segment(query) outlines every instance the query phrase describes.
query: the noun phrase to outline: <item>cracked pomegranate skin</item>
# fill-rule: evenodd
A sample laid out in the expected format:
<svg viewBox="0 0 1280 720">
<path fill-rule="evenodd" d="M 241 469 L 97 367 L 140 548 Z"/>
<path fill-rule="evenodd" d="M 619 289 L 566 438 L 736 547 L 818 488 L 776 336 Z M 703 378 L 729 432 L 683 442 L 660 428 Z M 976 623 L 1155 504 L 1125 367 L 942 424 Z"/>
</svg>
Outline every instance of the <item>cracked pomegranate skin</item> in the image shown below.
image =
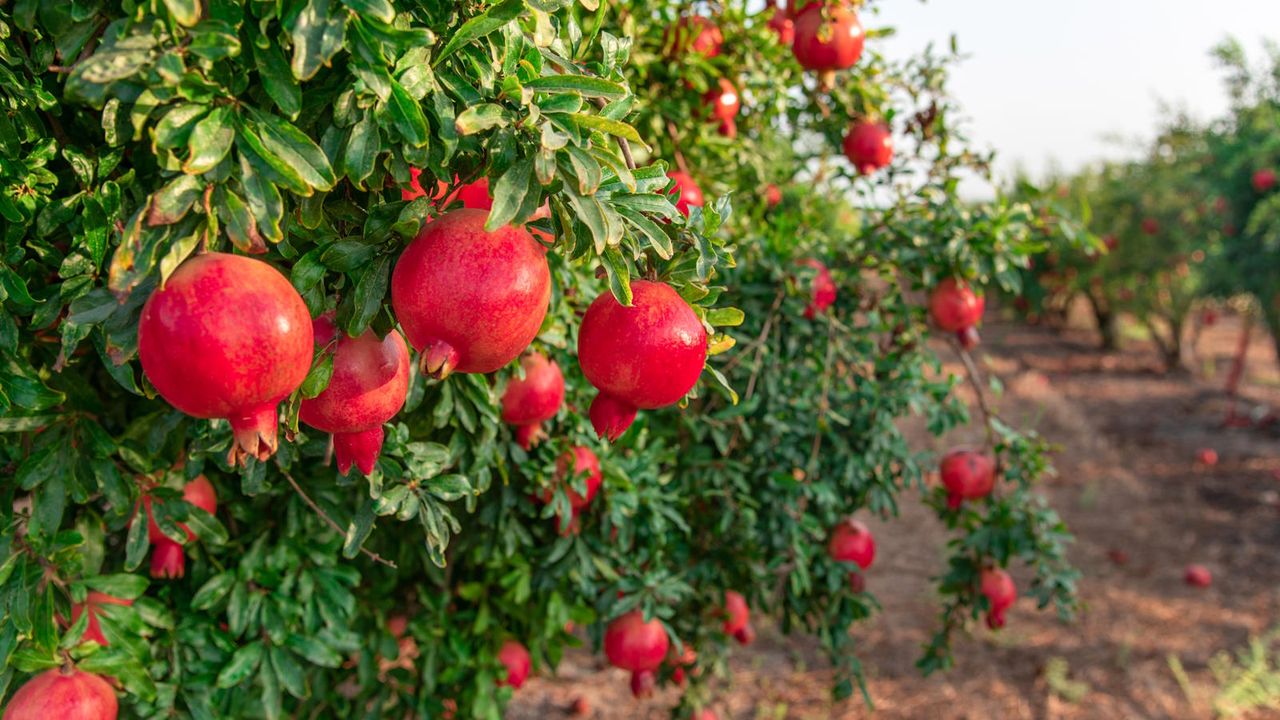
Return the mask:
<svg viewBox="0 0 1280 720">
<path fill-rule="evenodd" d="M 138 329 L 139 356 L 145 374 L 163 398 L 180 411 L 197 418 L 227 418 L 237 438 L 231 454 L 238 461 L 249 455 L 264 460 L 275 452 L 279 402 L 301 385 L 309 370 L 312 357 L 312 325 L 305 303 L 287 279 L 276 269 L 261 260 L 221 253 L 209 253 L 187 260 L 173 273 L 164 287 L 156 290 L 144 305 Z"/>
<path fill-rule="evenodd" d="M 401 255 L 392 274 L 391 289 L 393 307 L 409 341 L 420 352 L 423 371 L 440 378 L 452 372 L 485 373 L 496 371 L 519 356 L 536 336 L 549 306 L 551 281 L 544 249 L 523 229 L 508 225 L 488 233 L 483 228 L 489 212 L 476 209 L 456 209 L 425 225 Z"/>
<path fill-rule="evenodd" d="M 563 375 L 556 362 L 539 353 L 531 353 L 521 360 L 524 378 L 514 377 L 510 380 L 502 397 L 502 418 L 504 422 L 516 427 L 517 442 L 527 450 L 541 437 L 541 423 L 554 417 L 564 403 L 565 389 Z"/>
<path fill-rule="evenodd" d="M 830 6 L 825 18 L 823 12 L 824 2 L 815 2 L 805 7 L 794 21 L 793 53 L 799 63 L 808 70 L 827 71 L 846 69 L 856 64 L 861 57 L 865 41 L 865 32 L 854 11 L 843 4 Z"/>
<path fill-rule="evenodd" d="M 836 561 L 853 562 L 865 571 L 874 561 L 876 553 L 876 544 L 873 536 L 865 525 L 855 520 L 846 520 L 838 525 L 833 531 L 828 546 L 829 556 Z"/>
<path fill-rule="evenodd" d="M 578 347 L 579 363 L 588 381 L 600 391 L 590 411 L 593 424 L 600 435 L 615 439 L 631 424 L 637 409 L 655 409 L 679 402 L 696 384 L 705 363 L 707 337 L 705 329 L 695 313 L 671 286 L 661 282 L 635 281 L 632 285 L 633 305 L 625 308 L 607 291 L 598 296 L 586 312 L 579 330 Z"/>
<path fill-rule="evenodd" d="M 372 473 L 380 453 L 383 436 L 383 425 L 399 412 L 406 399 L 410 377 L 410 355 L 403 338 L 394 330 L 381 339 L 370 329 L 355 339 L 338 329 L 329 315 L 315 319 L 314 330 L 317 346 L 325 346 L 337 338 L 333 359 L 333 369 L 329 385 L 318 396 L 301 401 L 299 419 L 311 427 L 333 434 L 336 459 L 340 473 L 346 474 L 354 463 L 366 475 Z"/>
<path fill-rule="evenodd" d="M 655 618 L 645 622 L 640 611 L 635 610 L 621 616 L 610 623 L 606 630 L 603 643 L 606 656 L 613 666 L 634 672 L 650 671 L 655 670 L 660 666 L 669 648 L 669 639 L 661 622 Z"/>
<path fill-rule="evenodd" d="M 952 278 L 946 278 L 939 283 L 929 296 L 929 308 L 931 317 L 935 325 L 944 331 L 959 332 L 970 327 L 975 327 L 980 323 L 985 307 L 985 301 L 983 297 L 974 293 L 968 284 Z"/>
<path fill-rule="evenodd" d="M 868 175 L 890 164 L 893 157 L 893 140 L 888 127 L 884 123 L 867 121 L 858 121 L 851 126 L 843 141 L 843 152 L 861 175 Z"/>
<path fill-rule="evenodd" d="M 73 669 L 67 672 L 60 668 L 53 668 L 34 677 L 21 687 L 10 699 L 3 716 L 3 720 L 116 720 L 118 713 L 118 702 L 110 685 L 101 676 Z"/>
</svg>

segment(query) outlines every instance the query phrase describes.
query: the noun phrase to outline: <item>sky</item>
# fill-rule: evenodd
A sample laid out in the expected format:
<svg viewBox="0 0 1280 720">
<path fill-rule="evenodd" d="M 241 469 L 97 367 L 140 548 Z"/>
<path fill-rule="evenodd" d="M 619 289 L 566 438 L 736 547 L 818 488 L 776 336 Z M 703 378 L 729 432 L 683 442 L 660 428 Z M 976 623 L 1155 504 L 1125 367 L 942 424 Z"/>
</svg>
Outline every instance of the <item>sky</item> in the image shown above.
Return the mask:
<svg viewBox="0 0 1280 720">
<path fill-rule="evenodd" d="M 998 150 L 997 172 L 1007 177 L 1019 166 L 1039 177 L 1052 167 L 1074 170 L 1096 159 L 1127 157 L 1153 134 L 1161 115 L 1161 103 L 1188 110 L 1194 119 L 1207 120 L 1222 114 L 1227 106 L 1221 73 L 1208 51 L 1230 35 L 1242 41 L 1256 62 L 1262 61 L 1264 37 L 1280 43 L 1280 0 L 928 0 L 882 0 L 864 25 L 896 27 L 897 36 L 876 41 L 891 59 L 916 53 L 931 41 L 944 50 L 954 33 L 965 59 L 953 73 L 951 87 L 962 108 L 969 137 L 978 146 Z"/>
</svg>

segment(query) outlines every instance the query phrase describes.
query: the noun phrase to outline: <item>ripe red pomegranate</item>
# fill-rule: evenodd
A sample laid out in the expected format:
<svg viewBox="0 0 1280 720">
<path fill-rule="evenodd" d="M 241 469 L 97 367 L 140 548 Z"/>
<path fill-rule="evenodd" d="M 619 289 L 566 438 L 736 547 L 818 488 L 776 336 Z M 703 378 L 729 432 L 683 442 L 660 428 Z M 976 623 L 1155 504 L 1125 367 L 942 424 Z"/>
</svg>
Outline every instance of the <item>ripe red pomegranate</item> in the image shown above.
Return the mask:
<svg viewBox="0 0 1280 720">
<path fill-rule="evenodd" d="M 480 178 L 459 188 L 456 193 L 455 197 L 462 202 L 465 208 L 492 210 L 493 200 L 490 194 L 489 180 L 486 176 Z"/>
<path fill-rule="evenodd" d="M 631 307 L 623 307 L 610 292 L 603 292 L 589 307 L 579 329 L 578 350 L 580 366 L 588 381 L 600 391 L 588 411 L 593 427 L 600 436 L 615 441 L 632 424 L 638 409 L 655 409 L 675 403 L 691 390 L 701 373 L 706 357 L 707 332 L 696 314 L 671 286 L 664 283 L 638 280 L 631 284 L 633 303 Z"/>
<path fill-rule="evenodd" d="M 521 688 L 530 673 L 531 661 L 528 651 L 522 644 L 509 638 L 502 645 L 497 655 L 498 659 L 506 667 L 507 675 L 505 679 L 501 678 L 497 681 L 498 686 L 509 686 L 515 689 Z"/>
<path fill-rule="evenodd" d="M 1252 177 L 1252 183 L 1253 187 L 1257 193 L 1266 193 L 1276 186 L 1277 175 L 1274 170 L 1268 168 L 1256 171 Z"/>
<path fill-rule="evenodd" d="M 677 667 L 672 670 L 671 677 L 672 683 L 681 688 L 684 688 L 686 684 L 686 674 L 683 667 Z"/>
<path fill-rule="evenodd" d="M 645 622 L 640 610 L 633 610 L 613 620 L 606 630 L 603 643 L 606 656 L 613 666 L 634 672 L 655 670 L 660 666 L 669 649 L 669 640 L 661 622 L 655 618 Z"/>
<path fill-rule="evenodd" d="M 734 639 L 740 644 L 745 646 L 753 643 L 756 637 L 756 632 L 751 624 L 748 624 L 734 633 L 733 634 Z"/>
<path fill-rule="evenodd" d="M 840 523 L 833 529 L 828 546 L 829 557 L 838 562 L 852 562 L 864 570 L 871 566 L 875 558 L 876 548 L 874 537 L 866 526 L 858 521 L 848 518 Z"/>
<path fill-rule="evenodd" d="M 106 605 L 118 605 L 131 606 L 134 601 L 119 598 L 96 591 L 89 591 L 84 603 L 73 603 L 71 613 L 71 624 L 75 624 L 86 611 L 88 615 L 86 629 L 80 641 L 92 641 L 103 647 L 110 645 L 102 632 L 98 619 L 99 609 Z"/>
<path fill-rule="evenodd" d="M 783 198 L 782 192 L 776 184 L 770 183 L 765 187 L 765 195 L 766 207 L 771 209 L 780 204 Z"/>
<path fill-rule="evenodd" d="M 861 175 L 868 175 L 883 167 L 889 165 L 893 157 L 893 139 L 887 124 L 863 119 L 853 122 L 843 140 L 843 152 Z"/>
<path fill-rule="evenodd" d="M 1156 235 L 1160 230 L 1160 224 L 1155 218 L 1146 218 L 1141 221 L 1141 228 L 1144 233 L 1148 235 Z"/>
<path fill-rule="evenodd" d="M 1197 564 L 1190 564 L 1185 568 L 1184 579 L 1185 583 L 1190 586 L 1200 588 L 1205 588 L 1210 586 L 1212 582 L 1212 577 L 1211 573 L 1205 566 Z"/>
<path fill-rule="evenodd" d="M 702 207 L 704 203 L 703 193 L 691 176 L 684 172 L 676 170 L 668 173 L 669 177 L 676 183 L 669 194 L 678 194 L 679 198 L 675 203 L 678 211 L 685 216 L 689 216 L 691 207 Z"/>
<path fill-rule="evenodd" d="M 833 305 L 837 297 L 837 288 L 828 268 L 821 262 L 812 258 L 797 259 L 797 264 L 814 269 L 816 273 L 812 285 L 812 298 L 804 312 L 804 318 L 813 319 L 817 315 Z"/>
<path fill-rule="evenodd" d="M 531 353 L 521 360 L 524 378 L 513 377 L 508 384 L 501 401 L 503 421 L 516 427 L 516 440 L 526 451 L 540 440 L 543 434 L 541 424 L 555 416 L 564 402 L 565 386 L 561 370 L 555 362 L 538 353 Z"/>
<path fill-rule="evenodd" d="M 570 707 L 570 715 L 574 717 L 586 717 L 590 712 L 590 705 L 587 699 L 582 696 L 578 696 L 572 703 Z"/>
<path fill-rule="evenodd" d="M 428 195 L 421 183 L 421 170 L 412 166 L 409 171 L 411 177 L 409 187 L 401 190 L 402 200 L 408 202 Z M 442 181 L 437 181 L 436 191 L 431 195 L 432 200 L 438 200 L 448 188 L 447 184 Z"/>
<path fill-rule="evenodd" d="M 1215 467 L 1219 460 L 1218 453 L 1213 448 L 1203 448 L 1197 452 L 1197 461 L 1201 464 L 1207 467 Z"/>
<path fill-rule="evenodd" d="M 354 463 L 365 476 L 372 473 L 379 457 L 384 437 L 383 425 L 398 413 L 406 400 L 410 376 L 410 355 L 403 338 L 394 329 L 380 340 L 371 328 L 356 339 L 337 329 L 331 314 L 316 319 L 313 326 L 316 345 L 322 347 L 334 344 L 332 374 L 328 387 L 317 396 L 301 401 L 299 419 L 308 425 L 333 435 L 334 450 L 339 471 L 345 475 Z"/>
<path fill-rule="evenodd" d="M 182 578 L 185 573 L 185 555 L 183 545 L 164 534 L 152 516 L 150 495 L 144 495 L 142 499 L 147 518 L 149 539 L 153 546 L 150 567 L 150 573 L 153 578 Z M 187 483 L 183 490 L 183 500 L 192 505 L 212 514 L 216 513 L 217 502 L 215 488 L 202 474 Z M 196 534 L 184 523 L 179 523 L 179 527 L 186 532 L 188 542 L 197 538 Z"/>
<path fill-rule="evenodd" d="M 767 26 L 777 34 L 779 43 L 784 46 L 789 46 L 793 45 L 795 38 L 795 24 L 785 8 L 781 7 L 776 7 Z"/>
<path fill-rule="evenodd" d="M 733 590 L 726 590 L 725 598 L 723 631 L 729 635 L 733 635 L 748 625 L 750 612 L 749 607 L 744 597 L 739 593 Z"/>
<path fill-rule="evenodd" d="M 983 568 L 980 575 L 980 592 L 989 600 L 990 608 L 987 615 L 987 623 L 990 628 L 995 629 L 1005 626 L 1005 612 L 1013 605 L 1017 598 L 1017 589 L 1011 577 L 1002 568 Z"/>
<path fill-rule="evenodd" d="M 582 495 L 570 487 L 568 494 L 571 507 L 575 511 L 585 508 L 596 496 L 602 481 L 602 475 L 598 458 L 594 452 L 587 447 L 575 446 L 557 459 L 557 477 L 562 483 L 567 473 L 570 460 L 573 464 L 573 478 L 585 475 L 586 495 Z M 540 498 L 543 503 L 550 503 L 554 492 L 550 489 L 546 489 Z"/>
<path fill-rule="evenodd" d="M 929 298 L 929 311 L 935 325 L 945 331 L 957 333 L 967 328 L 979 326 L 985 307 L 984 297 L 973 292 L 968 283 L 951 278 L 945 278 L 935 287 Z"/>
<path fill-rule="evenodd" d="M 138 353 L 146 376 L 165 400 L 182 412 L 200 418 L 227 418 L 235 435 L 230 461 L 243 463 L 247 456 L 265 461 L 277 448 L 277 404 L 301 385 L 310 368 L 312 356 L 312 326 L 306 306 L 292 285 L 278 270 L 257 259 L 221 253 L 206 253 L 187 260 L 145 301 L 138 329 Z"/>
<path fill-rule="evenodd" d="M 831 3 L 815 2 L 805 7 L 795 19 L 792 52 L 801 66 L 809 70 L 827 73 L 852 67 L 859 59 L 864 48 L 865 33 L 853 8 L 842 2 Z M 824 80 L 824 84 L 829 84 L 829 80 Z"/>
<path fill-rule="evenodd" d="M 489 233 L 483 229 L 488 212 L 476 208 L 452 210 L 422 227 L 414 241 L 403 251 L 392 274 L 391 289 L 393 307 L 410 342 L 421 354 L 421 371 L 439 379 L 453 372 L 491 373 L 518 357 L 538 333 L 550 300 L 550 273 L 544 250 L 524 229 L 506 226 Z"/>
<path fill-rule="evenodd" d="M 669 29 L 664 37 L 664 45 L 670 44 L 669 56 L 677 57 L 687 52 L 694 52 L 708 58 L 716 57 L 720 54 L 724 39 L 720 28 L 708 18 L 700 16 L 684 16 L 674 25 L 674 40 Z"/>
<path fill-rule="evenodd" d="M 697 711 L 691 716 L 691 720 L 719 720 L 717 713 L 710 708 L 704 708 L 698 711 Z"/>
<path fill-rule="evenodd" d="M 647 698 L 652 696 L 656 685 L 656 675 L 654 671 L 650 670 L 643 670 L 632 673 L 630 684 L 631 691 L 634 697 L 639 698 Z"/>
<path fill-rule="evenodd" d="M 993 460 L 982 452 L 964 449 L 955 449 L 944 456 L 940 464 L 941 479 L 949 497 L 958 501 L 980 499 L 989 495 L 993 491 L 995 480 L 995 468 Z"/>
<path fill-rule="evenodd" d="M 3 720 L 115 720 L 118 715 L 118 704 L 113 689 L 102 677 L 67 666 L 48 670 L 32 678 L 13 695 L 4 711 Z"/>
<path fill-rule="evenodd" d="M 709 90 L 703 97 L 704 104 L 710 108 L 711 117 L 720 121 L 719 133 L 730 138 L 736 137 L 736 118 L 741 108 L 741 100 L 737 89 L 732 82 L 724 78 L 720 78 L 716 86 Z"/>
</svg>

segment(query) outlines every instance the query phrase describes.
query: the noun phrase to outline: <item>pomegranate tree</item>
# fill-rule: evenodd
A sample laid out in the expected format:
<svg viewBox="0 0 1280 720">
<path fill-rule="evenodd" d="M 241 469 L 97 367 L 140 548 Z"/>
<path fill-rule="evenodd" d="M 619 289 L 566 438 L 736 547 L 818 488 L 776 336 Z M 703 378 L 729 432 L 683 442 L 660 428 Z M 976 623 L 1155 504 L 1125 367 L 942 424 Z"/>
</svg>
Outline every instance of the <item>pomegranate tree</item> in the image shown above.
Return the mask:
<svg viewBox="0 0 1280 720">
<path fill-rule="evenodd" d="M 165 400 L 186 414 L 201 418 L 226 418 L 235 434 L 230 457 L 240 463 L 250 456 L 263 461 L 277 450 L 278 403 L 301 385 L 311 366 L 313 337 L 310 316 L 299 294 L 282 274 L 263 261 L 222 253 L 205 253 L 183 263 L 145 302 L 138 328 L 138 354 L 146 376 Z"/>
<path fill-rule="evenodd" d="M 688 173 L 676 170 L 668 173 L 669 178 L 675 183 L 670 194 L 679 196 L 676 202 L 676 206 L 680 213 L 687 217 L 689 216 L 691 207 L 704 207 L 704 198 L 701 189 Z"/>
<path fill-rule="evenodd" d="M 173 579 L 183 577 L 185 573 L 185 553 L 183 543 L 167 535 L 155 521 L 152 510 L 152 499 L 150 495 L 143 495 L 143 504 L 146 514 L 149 539 L 152 545 L 152 553 L 150 571 L 152 577 Z M 184 501 L 211 514 L 216 513 L 217 503 L 216 492 L 211 483 L 203 476 L 199 476 L 184 485 L 183 494 Z M 184 523 L 178 523 L 179 529 L 186 534 L 185 543 L 197 539 L 196 533 Z"/>
<path fill-rule="evenodd" d="M 599 436 L 616 441 L 632 423 L 639 409 L 655 409 L 676 403 L 691 390 L 700 376 L 707 354 L 707 334 L 699 318 L 670 285 L 661 282 L 636 281 L 631 284 L 632 306 L 624 306 L 609 292 L 602 293 L 589 307 L 579 329 L 578 348 L 579 363 L 586 378 L 599 392 L 591 404 L 589 413 L 592 424 Z"/>
<path fill-rule="evenodd" d="M 539 353 L 531 353 L 523 358 L 521 362 L 523 377 L 510 379 L 501 401 L 503 421 L 515 427 L 515 439 L 527 451 L 542 438 L 542 423 L 553 418 L 564 403 L 565 391 L 564 378 L 556 362 Z"/>
<path fill-rule="evenodd" d="M 302 401 L 299 413 L 301 421 L 321 431 L 332 433 L 334 450 L 339 472 L 345 475 L 354 464 L 365 476 L 372 473 L 380 455 L 384 434 L 383 425 L 398 413 L 403 406 L 407 395 L 410 376 L 410 362 L 408 348 L 398 332 L 393 330 L 380 340 L 372 330 L 367 330 L 359 337 L 353 338 L 337 329 L 330 314 L 315 319 L 313 327 L 317 347 L 333 349 L 332 372 L 328 386 L 316 396 Z"/>
<path fill-rule="evenodd" d="M 862 119 L 851 124 L 844 138 L 842 147 L 845 155 L 861 175 L 869 175 L 891 163 L 893 156 L 893 137 L 886 123 Z"/>
<path fill-rule="evenodd" d="M 3 715 L 3 720 L 116 720 L 118 712 L 117 699 L 110 685 L 100 676 L 68 666 L 51 669 L 36 676 L 19 688 L 9 701 Z"/>
<path fill-rule="evenodd" d="M 1011 576 L 1003 569 L 996 567 L 983 568 L 980 574 L 980 592 L 988 601 L 987 623 L 990 628 L 995 629 L 1003 627 L 1005 623 L 1005 613 L 1015 602 L 1017 598 L 1017 589 Z"/>
<path fill-rule="evenodd" d="M 515 689 L 521 688 L 531 671 L 531 660 L 528 650 L 520 643 L 509 638 L 502 645 L 497 654 L 498 659 L 506 669 L 507 673 L 506 677 L 498 680 L 498 686 L 509 686 Z"/>
<path fill-rule="evenodd" d="M 402 253 L 391 276 L 392 304 L 410 343 L 421 353 L 420 366 L 424 373 L 440 379 L 455 371 L 465 373 L 490 373 L 517 358 L 538 333 L 550 301 L 550 273 L 543 248 L 525 230 L 507 225 L 489 233 L 484 227 L 488 213 L 477 209 L 454 210 L 423 226 L 414 241 Z"/>
<path fill-rule="evenodd" d="M 980 451 L 965 449 L 954 449 L 942 458 L 940 465 L 940 474 L 943 485 L 947 492 L 949 505 L 956 508 L 963 500 L 974 500 L 986 497 L 992 492 L 995 482 L 995 466 L 992 458 Z"/>
</svg>

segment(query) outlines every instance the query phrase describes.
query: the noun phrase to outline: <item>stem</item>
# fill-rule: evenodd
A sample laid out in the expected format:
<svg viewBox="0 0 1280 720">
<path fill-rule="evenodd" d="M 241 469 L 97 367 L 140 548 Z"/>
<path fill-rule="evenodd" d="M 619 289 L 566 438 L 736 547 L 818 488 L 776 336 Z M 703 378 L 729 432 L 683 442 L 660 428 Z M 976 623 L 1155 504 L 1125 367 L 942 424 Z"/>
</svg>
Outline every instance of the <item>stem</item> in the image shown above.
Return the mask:
<svg viewBox="0 0 1280 720">
<path fill-rule="evenodd" d="M 307 505 L 328 525 L 341 536 L 345 536 L 345 531 L 310 498 L 289 472 L 280 467 L 281 473 Z M 394 569 L 398 568 L 396 564 L 361 546 L 360 551 L 374 561 Z"/>
<path fill-rule="evenodd" d="M 970 353 L 962 347 L 956 339 L 952 338 L 949 342 L 965 366 L 968 378 L 975 392 L 978 404 L 982 413 L 987 445 L 993 456 L 995 455 L 995 439 L 992 421 L 997 416 L 990 406 L 980 380 L 980 373 L 975 364 Z"/>
</svg>

